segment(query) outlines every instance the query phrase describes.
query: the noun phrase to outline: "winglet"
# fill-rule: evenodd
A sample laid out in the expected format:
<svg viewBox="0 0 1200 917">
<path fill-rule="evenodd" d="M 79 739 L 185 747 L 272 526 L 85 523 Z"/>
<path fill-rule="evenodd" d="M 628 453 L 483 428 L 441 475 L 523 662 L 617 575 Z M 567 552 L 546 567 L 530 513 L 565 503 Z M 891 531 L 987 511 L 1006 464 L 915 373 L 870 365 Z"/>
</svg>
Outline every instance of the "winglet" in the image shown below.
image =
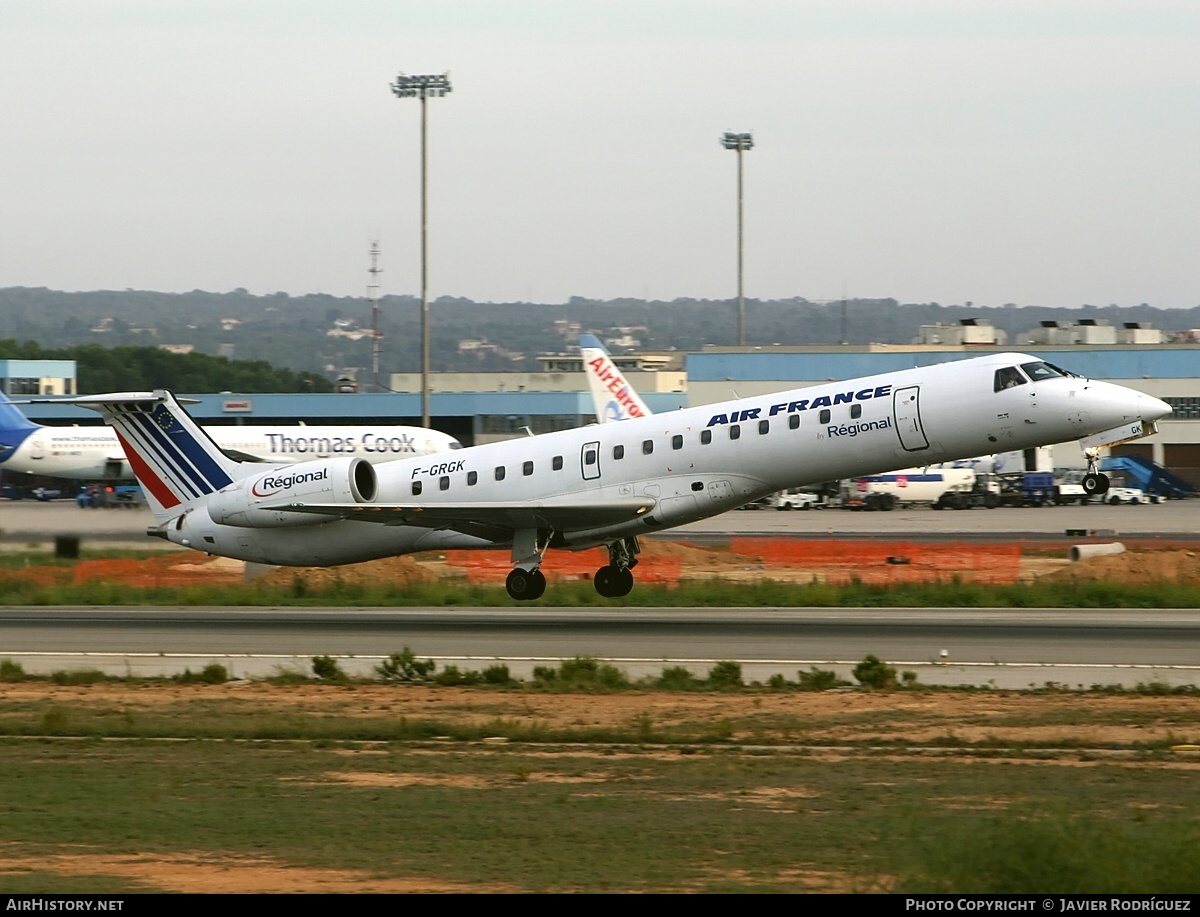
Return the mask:
<svg viewBox="0 0 1200 917">
<path fill-rule="evenodd" d="M 581 334 L 580 339 L 581 354 L 595 405 L 598 420 L 602 423 L 652 415 L 652 411 L 648 408 L 611 359 L 606 349 L 597 337 L 590 334 Z"/>
</svg>

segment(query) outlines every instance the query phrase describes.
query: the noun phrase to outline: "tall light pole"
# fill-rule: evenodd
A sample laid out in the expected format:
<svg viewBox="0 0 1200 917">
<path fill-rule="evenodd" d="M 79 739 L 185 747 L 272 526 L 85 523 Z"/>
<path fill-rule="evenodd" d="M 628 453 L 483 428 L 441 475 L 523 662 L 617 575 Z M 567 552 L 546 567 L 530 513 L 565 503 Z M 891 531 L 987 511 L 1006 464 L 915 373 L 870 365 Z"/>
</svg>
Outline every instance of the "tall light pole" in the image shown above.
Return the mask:
<svg viewBox="0 0 1200 917">
<path fill-rule="evenodd" d="M 753 148 L 753 137 L 749 132 L 742 133 L 726 132 L 722 138 L 722 144 L 725 149 L 737 151 L 737 176 L 738 230 L 737 253 L 738 288 L 738 346 L 745 346 L 745 311 L 743 289 L 743 173 L 742 152 Z"/>
<path fill-rule="evenodd" d="M 418 97 L 421 102 L 421 297 L 422 301 L 421 320 L 422 354 L 422 426 L 430 428 L 429 393 L 428 377 L 429 367 L 428 296 L 427 269 L 427 114 L 426 101 L 428 97 L 443 96 L 451 91 L 448 73 L 437 75 L 406 75 L 402 71 L 391 85 L 392 92 L 399 98 Z"/>
</svg>

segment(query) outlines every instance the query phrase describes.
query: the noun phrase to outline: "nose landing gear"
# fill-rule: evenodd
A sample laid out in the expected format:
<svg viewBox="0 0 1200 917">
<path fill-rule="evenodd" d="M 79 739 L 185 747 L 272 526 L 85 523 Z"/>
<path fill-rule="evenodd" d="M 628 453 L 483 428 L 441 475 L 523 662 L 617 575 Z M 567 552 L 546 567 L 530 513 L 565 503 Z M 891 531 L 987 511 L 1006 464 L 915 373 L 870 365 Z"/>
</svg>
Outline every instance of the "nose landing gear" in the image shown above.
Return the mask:
<svg viewBox="0 0 1200 917">
<path fill-rule="evenodd" d="M 1089 497 L 1102 495 L 1109 490 L 1109 479 L 1107 475 L 1097 471 L 1098 463 L 1098 451 L 1088 449 L 1085 453 L 1087 460 L 1088 471 L 1082 479 L 1081 484 L 1084 491 Z"/>
</svg>

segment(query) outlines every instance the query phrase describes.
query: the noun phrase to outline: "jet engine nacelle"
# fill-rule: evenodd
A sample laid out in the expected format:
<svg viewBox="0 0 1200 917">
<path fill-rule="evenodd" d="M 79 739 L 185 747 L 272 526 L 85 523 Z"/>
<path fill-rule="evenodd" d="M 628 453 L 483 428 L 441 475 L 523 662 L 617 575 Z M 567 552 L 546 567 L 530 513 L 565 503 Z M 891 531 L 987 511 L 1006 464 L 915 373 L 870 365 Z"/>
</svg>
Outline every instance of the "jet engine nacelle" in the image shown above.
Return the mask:
<svg viewBox="0 0 1200 917">
<path fill-rule="evenodd" d="M 377 481 L 373 465 L 359 457 L 305 462 L 287 466 L 237 481 L 211 496 L 207 502 L 208 515 L 215 523 L 243 527 L 280 527 L 322 524 L 331 521 L 330 517 L 262 508 L 296 502 L 343 503 L 350 505 L 373 502 L 377 493 Z"/>
</svg>

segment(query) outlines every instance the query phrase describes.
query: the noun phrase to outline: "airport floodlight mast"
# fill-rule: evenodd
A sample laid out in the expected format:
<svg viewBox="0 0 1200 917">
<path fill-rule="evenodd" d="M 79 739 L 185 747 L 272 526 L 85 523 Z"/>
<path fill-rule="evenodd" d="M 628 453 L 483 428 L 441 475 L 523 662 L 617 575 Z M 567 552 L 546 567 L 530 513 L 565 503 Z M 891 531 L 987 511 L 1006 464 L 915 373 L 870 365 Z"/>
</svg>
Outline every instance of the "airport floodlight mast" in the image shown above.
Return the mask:
<svg viewBox="0 0 1200 917">
<path fill-rule="evenodd" d="M 751 133 L 725 132 L 722 138 L 722 144 L 725 149 L 737 151 L 737 194 L 738 216 L 737 251 L 738 295 L 738 346 L 745 346 L 745 313 L 743 287 L 743 175 L 742 152 L 753 148 L 753 139 Z"/>
<path fill-rule="evenodd" d="M 371 265 L 369 269 L 370 278 L 367 289 L 367 297 L 372 309 L 372 385 L 375 392 L 383 391 L 379 378 L 379 363 L 381 343 L 379 282 L 377 277 L 383 270 L 377 265 L 380 253 L 379 242 L 376 240 L 371 243 L 370 253 Z"/>
<path fill-rule="evenodd" d="M 452 90 L 447 73 L 430 75 L 408 75 L 401 72 L 391 85 L 392 92 L 399 98 L 419 98 L 421 103 L 421 277 L 422 397 L 422 424 L 427 430 L 430 426 L 429 395 L 429 335 L 427 265 L 427 115 L 426 98 L 444 96 Z"/>
</svg>

